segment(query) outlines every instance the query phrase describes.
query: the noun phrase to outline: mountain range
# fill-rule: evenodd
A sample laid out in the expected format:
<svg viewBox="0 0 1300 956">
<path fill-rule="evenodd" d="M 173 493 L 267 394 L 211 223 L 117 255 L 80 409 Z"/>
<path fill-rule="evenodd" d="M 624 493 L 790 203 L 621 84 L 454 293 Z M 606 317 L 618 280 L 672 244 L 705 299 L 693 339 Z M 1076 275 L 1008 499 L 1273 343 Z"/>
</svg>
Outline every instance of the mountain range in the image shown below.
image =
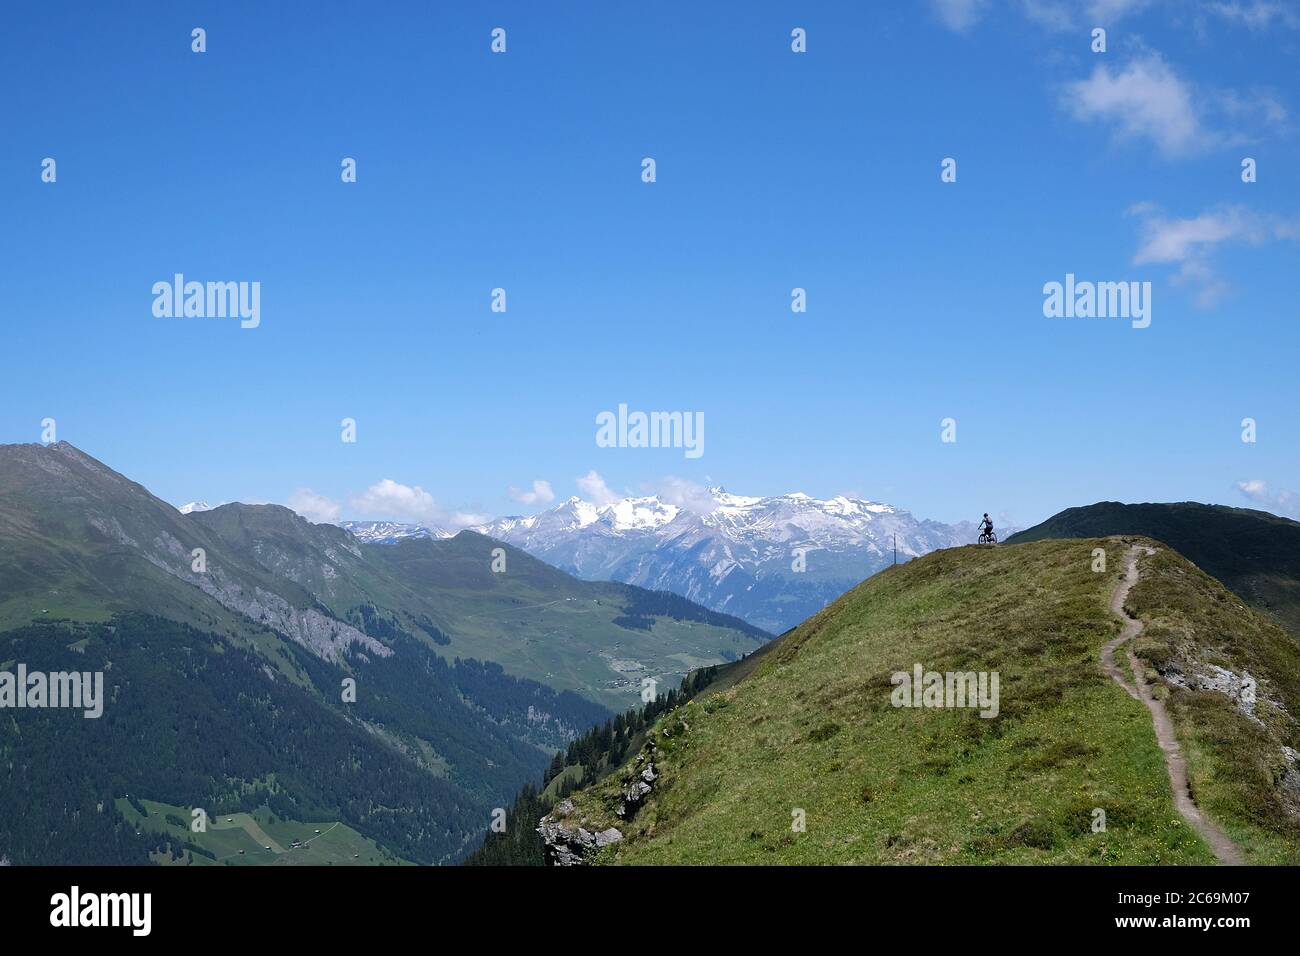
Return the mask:
<svg viewBox="0 0 1300 956">
<path fill-rule="evenodd" d="M 61 710 L 25 710 L 0 720 L 0 762 L 7 770 L 0 792 L 0 852 L 16 863 L 206 860 L 175 831 L 153 830 L 142 812 L 154 800 L 184 817 L 191 807 L 255 814 L 268 826 L 313 820 L 337 822 L 392 859 L 431 863 L 456 860 L 506 797 L 539 773 L 555 750 L 602 717 L 639 699 L 644 682 L 675 682 L 694 668 L 744 656 L 770 637 L 755 627 L 673 596 L 621 584 L 580 581 L 512 547 L 473 532 L 388 546 L 365 545 L 339 527 L 313 524 L 281 506 L 230 504 L 183 513 L 84 452 L 63 443 L 0 446 L 0 671 L 94 671 L 106 674 L 111 695 L 97 721 Z"/>
<path fill-rule="evenodd" d="M 979 535 L 975 522 L 949 524 L 921 519 L 890 505 L 847 496 L 819 499 L 800 493 L 763 497 L 733 495 L 717 486 L 681 505 L 654 496 L 633 497 L 601 505 L 573 497 L 533 516 L 499 518 L 474 530 L 516 546 L 581 579 L 617 581 L 672 592 L 775 633 L 791 628 L 867 577 L 896 561 L 905 561 L 938 549 L 973 543 Z M 343 522 L 343 526 L 364 542 L 389 543 L 407 537 L 439 537 L 448 531 L 382 522 Z"/>
<path fill-rule="evenodd" d="M 393 524 L 317 525 L 278 505 L 171 506 L 78 448 L 0 444 L 0 672 L 96 672 L 106 678 L 102 717 L 43 706 L 0 712 L 0 856 L 15 863 L 215 864 L 528 862 L 679 863 L 1300 863 L 1300 524 L 1263 513 L 1194 503 L 1130 505 L 1107 502 L 1066 511 L 994 548 L 960 544 L 975 528 L 919 521 L 891 506 L 849 498 L 746 498 L 715 489 L 691 508 L 651 496 L 598 505 L 574 498 L 531 518 L 505 519 L 456 534 Z M 788 609 L 889 555 L 884 570 L 852 585 L 780 636 L 672 592 L 599 577 L 669 581 L 726 606 Z M 1000 681 L 988 708 L 897 702 L 898 678 L 917 671 Z M 506 833 L 473 848 L 515 793 Z M 207 808 L 216 826 L 202 834 L 187 827 L 193 808 Z M 636 711 L 644 686 L 675 688 Z M 892 568 L 893 535 L 906 562 Z M 1182 754 L 1182 784 L 1169 755 Z"/>
</svg>

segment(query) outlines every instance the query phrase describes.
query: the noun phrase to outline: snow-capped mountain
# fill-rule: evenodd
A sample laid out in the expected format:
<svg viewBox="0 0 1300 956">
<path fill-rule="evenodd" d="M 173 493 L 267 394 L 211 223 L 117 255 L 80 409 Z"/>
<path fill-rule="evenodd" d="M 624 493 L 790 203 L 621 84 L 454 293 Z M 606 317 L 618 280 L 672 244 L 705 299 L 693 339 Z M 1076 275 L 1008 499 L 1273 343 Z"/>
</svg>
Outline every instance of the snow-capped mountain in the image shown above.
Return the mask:
<svg viewBox="0 0 1300 956">
<path fill-rule="evenodd" d="M 212 510 L 212 507 L 206 501 L 193 501 L 180 506 L 177 510 L 182 514 L 189 514 L 195 512 L 203 512 Z"/>
<path fill-rule="evenodd" d="M 888 504 L 841 496 L 823 500 L 797 493 L 766 497 L 734 496 L 718 486 L 685 506 L 666 502 L 655 496 L 631 498 L 600 506 L 575 497 L 535 516 L 498 519 L 475 530 L 519 547 L 568 572 L 587 579 L 612 580 L 674 592 L 777 633 L 795 625 L 894 560 L 895 538 L 899 562 L 936 549 L 972 543 L 979 535 L 974 523 L 947 524 L 919 519 Z"/>
<path fill-rule="evenodd" d="M 366 543 L 393 544 L 405 538 L 432 538 L 439 539 L 452 537 L 454 533 L 441 529 L 433 529 L 414 524 L 407 524 L 389 521 L 343 521 L 338 524 L 359 540 Z"/>
<path fill-rule="evenodd" d="M 800 493 L 766 497 L 733 496 L 718 486 L 681 505 L 652 496 L 628 498 L 602 506 L 574 497 L 534 516 L 501 518 L 472 529 L 516 546 L 574 575 L 591 580 L 610 580 L 675 592 L 710 608 L 735 615 L 777 634 L 793 626 L 894 560 L 895 539 L 899 562 L 937 549 L 975 542 L 978 534 L 975 523 L 946 524 L 921 519 L 887 504 L 843 496 L 822 500 Z M 451 532 L 410 525 L 344 522 L 344 526 L 365 541 L 388 543 L 413 535 L 448 537 Z"/>
</svg>

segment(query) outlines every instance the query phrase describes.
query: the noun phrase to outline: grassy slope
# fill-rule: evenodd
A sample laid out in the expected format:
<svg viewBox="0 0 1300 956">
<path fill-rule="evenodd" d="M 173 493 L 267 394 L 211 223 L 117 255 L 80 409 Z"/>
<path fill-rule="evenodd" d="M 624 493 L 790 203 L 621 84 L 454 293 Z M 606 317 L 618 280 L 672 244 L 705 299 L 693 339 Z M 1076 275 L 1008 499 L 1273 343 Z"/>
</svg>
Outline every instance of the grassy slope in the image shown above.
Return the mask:
<svg viewBox="0 0 1300 956">
<path fill-rule="evenodd" d="M 693 669 L 751 652 L 768 637 L 740 621 L 698 609 L 709 621 L 656 616 L 651 629 L 621 627 L 615 621 L 641 589 L 619 584 L 579 581 L 513 548 L 468 531 L 447 541 L 410 541 L 394 546 L 360 546 L 346 531 L 329 525 L 312 525 L 280 506 L 234 504 L 187 516 L 83 452 L 66 445 L 0 445 L 0 632 L 41 620 L 107 621 L 114 612 L 139 610 L 184 623 L 256 648 L 293 682 L 306 680 L 278 651 L 279 639 L 264 626 L 227 608 L 154 562 L 188 576 L 191 548 L 204 548 L 210 568 L 221 570 L 246 595 L 273 592 L 295 608 L 318 608 L 357 626 L 356 608 L 369 602 L 418 640 L 428 638 L 417 622 L 426 621 L 451 637 L 451 645 L 427 645 L 445 658 L 467 657 L 498 662 L 511 674 L 575 692 L 620 710 L 636 702 L 644 676 L 672 686 Z M 507 551 L 506 573 L 491 571 L 493 548 Z M 178 542 L 175 554 L 166 552 L 167 541 Z"/>
<path fill-rule="evenodd" d="M 1296 635 L 1300 635 L 1300 523 L 1265 512 L 1192 502 L 1143 504 L 1100 503 L 1065 510 L 1037 526 L 1013 536 L 1008 544 L 1053 538 L 1102 537 L 1112 535 L 1141 535 L 1163 542 L 1255 606 L 1271 612 Z"/>
<path fill-rule="evenodd" d="M 663 688 L 676 685 L 691 670 L 722 661 L 724 653 L 737 657 L 755 650 L 765 637 L 734 618 L 731 626 L 657 616 L 649 631 L 615 625 L 634 589 L 622 584 L 580 581 L 506 544 L 465 531 L 451 540 L 408 540 L 395 545 L 365 546 L 366 558 L 381 565 L 424 598 L 423 609 L 445 630 L 452 643 L 436 648 L 443 655 L 493 660 L 515 675 L 535 679 L 558 689 L 578 691 L 607 706 L 622 710 L 637 701 L 643 676 L 656 679 Z M 492 553 L 497 547 L 506 550 L 506 572 L 491 572 Z"/>
<path fill-rule="evenodd" d="M 56 446 L 0 445 L 0 631 L 44 619 L 64 617 L 84 621 L 105 621 L 115 612 L 142 609 L 218 633 L 257 637 L 266 631 L 201 594 L 193 585 L 159 568 L 141 556 L 145 551 L 157 558 L 164 538 L 177 541 L 182 553 L 167 556 L 175 570 L 189 571 L 191 548 L 204 548 L 210 560 L 250 594 L 260 588 L 278 594 L 295 607 L 311 607 L 311 595 L 293 582 L 277 579 L 254 560 L 230 552 L 219 538 L 194 523 L 142 487 L 64 442 Z"/>
<path fill-rule="evenodd" d="M 1288 800 L 1281 797 L 1286 764 L 1280 745 L 1300 749 L 1300 725 L 1291 715 L 1300 714 L 1300 658 L 1293 639 L 1267 616 L 1247 611 L 1233 593 L 1165 548 L 1142 565 L 1143 577 L 1131 595 L 1128 605 L 1148 623 L 1135 648 L 1153 680 L 1160 672 L 1203 673 L 1209 664 L 1252 676 L 1259 682 L 1256 711 L 1260 724 L 1242 717 L 1234 703 L 1223 694 L 1161 688 L 1188 762 L 1193 796 L 1238 843 L 1250 849 L 1250 863 L 1297 863 L 1300 853 L 1300 789 Z M 1269 700 L 1286 704 L 1285 710 L 1270 706 Z"/>
<path fill-rule="evenodd" d="M 620 773 L 575 796 L 578 817 L 597 827 L 619 825 L 628 838 L 603 853 L 602 863 L 1210 863 L 1213 856 L 1173 809 L 1168 779 L 1146 710 L 1100 673 L 1099 648 L 1120 629 L 1106 602 L 1120 576 L 1122 545 L 1112 541 L 1109 572 L 1091 571 L 1092 540 L 992 549 L 965 548 L 943 551 L 880 573 L 783 638 L 741 682 L 663 717 L 655 733 L 661 777 L 656 792 L 630 825 L 614 817 Z M 933 670 L 997 670 L 1001 677 L 1001 716 L 988 721 L 969 710 L 901 709 L 890 706 L 890 674 L 918 662 Z M 1244 799 L 1222 776 L 1228 770 L 1223 745 L 1208 741 L 1190 749 L 1194 784 L 1216 818 L 1242 822 L 1230 829 L 1254 859 L 1296 859 L 1300 850 L 1241 805 Z M 1160 591 L 1141 591 L 1149 611 L 1183 600 L 1199 607 L 1207 596 L 1185 588 L 1193 580 L 1224 601 L 1226 592 L 1180 559 L 1166 555 L 1183 573 Z M 1250 644 L 1267 622 L 1233 602 L 1235 612 L 1216 622 Z M 1295 651 L 1278 646 L 1275 628 L 1268 645 L 1279 672 L 1295 668 Z M 1191 704 L 1179 725 L 1207 733 Z M 1092 809 L 1106 810 L 1108 831 L 1091 832 Z M 806 810 L 807 833 L 792 833 L 792 810 Z M 1245 719 L 1227 712 L 1224 725 L 1239 730 Z"/>
<path fill-rule="evenodd" d="M 165 865 L 230 866 L 274 865 L 398 865 L 404 862 L 347 825 L 336 822 L 311 822 L 274 819 L 265 807 L 253 814 L 239 813 L 210 818 L 206 833 L 195 833 L 187 826 L 178 826 L 166 819 L 168 815 L 187 821 L 191 819 L 191 809 L 145 799 L 140 801 L 149 811 L 149 817 L 142 817 L 124 797 L 114 802 L 121 815 L 140 830 L 163 834 L 174 840 L 172 859 L 161 857 L 156 861 Z M 214 859 L 182 849 L 188 842 L 214 853 Z M 291 848 L 293 840 L 306 841 L 300 848 Z"/>
</svg>

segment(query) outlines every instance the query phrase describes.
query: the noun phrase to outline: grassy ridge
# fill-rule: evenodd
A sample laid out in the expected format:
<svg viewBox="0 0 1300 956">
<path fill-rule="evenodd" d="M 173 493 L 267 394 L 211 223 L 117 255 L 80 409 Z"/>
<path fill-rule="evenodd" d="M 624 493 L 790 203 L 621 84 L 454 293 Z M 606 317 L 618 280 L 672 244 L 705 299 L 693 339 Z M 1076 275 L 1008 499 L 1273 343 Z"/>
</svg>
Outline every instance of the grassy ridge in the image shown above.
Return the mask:
<svg viewBox="0 0 1300 956">
<path fill-rule="evenodd" d="M 1212 854 L 1173 809 L 1169 782 L 1147 711 L 1100 672 L 1099 648 L 1120 630 L 1106 603 L 1121 576 L 1125 543 L 1081 540 L 1043 542 L 1012 548 L 961 548 L 938 552 L 875 576 L 778 641 L 747 678 L 665 716 L 654 732 L 660 778 L 655 793 L 630 825 L 615 818 L 620 774 L 575 796 L 576 816 L 589 829 L 618 825 L 627 837 L 597 858 L 602 862 L 644 864 L 975 863 L 1212 863 Z M 986 721 L 972 710 L 895 708 L 890 704 L 891 672 L 911 669 L 916 662 L 928 670 L 999 671 L 1002 713 Z M 1245 797 L 1220 779 L 1228 769 L 1192 747 L 1193 774 L 1215 816 L 1244 808 Z M 1148 593 L 1148 609 L 1180 600 L 1199 606 L 1208 595 L 1186 589 L 1193 579 L 1223 601 L 1232 595 L 1172 554 L 1183 576 Z M 1257 814 L 1233 832 L 1254 859 L 1296 859 L 1278 831 L 1266 831 Z M 1233 600 L 1234 614 L 1216 624 L 1237 629 L 1246 644 L 1265 622 Z M 1107 546 L 1111 564 L 1105 574 L 1092 571 L 1092 548 Z M 1277 646 L 1274 634 L 1270 653 L 1283 654 L 1283 669 L 1295 665 L 1295 653 Z M 1106 831 L 1092 832 L 1096 808 L 1106 811 Z M 798 810 L 806 814 L 806 833 L 791 827 Z M 1245 795 L 1263 801 L 1258 779 Z M 1196 712 L 1189 709 L 1184 723 L 1200 728 Z M 1234 729 L 1247 719 L 1227 717 Z"/>
<path fill-rule="evenodd" d="M 1265 615 L 1250 612 L 1215 580 L 1165 548 L 1143 563 L 1143 576 L 1130 596 L 1129 606 L 1148 623 L 1135 648 L 1151 679 L 1207 673 L 1215 666 L 1257 680 L 1255 721 L 1244 716 L 1233 698 L 1208 690 L 1189 691 L 1157 684 L 1157 693 L 1165 699 L 1181 745 L 1188 757 L 1190 782 L 1194 797 L 1248 854 L 1249 863 L 1295 863 L 1300 860 L 1300 774 L 1290 769 L 1282 747 L 1300 748 L 1300 724 L 1294 717 L 1300 710 L 1300 659 L 1294 639 Z"/>
<path fill-rule="evenodd" d="M 1102 502 L 1093 505 L 1068 509 L 1009 539 L 1008 544 L 1055 538 L 1091 538 L 1118 535 L 1140 535 L 1163 542 L 1256 607 L 1270 612 L 1295 635 L 1300 637 L 1300 523 L 1265 512 L 1196 502 L 1129 504 Z"/>
</svg>

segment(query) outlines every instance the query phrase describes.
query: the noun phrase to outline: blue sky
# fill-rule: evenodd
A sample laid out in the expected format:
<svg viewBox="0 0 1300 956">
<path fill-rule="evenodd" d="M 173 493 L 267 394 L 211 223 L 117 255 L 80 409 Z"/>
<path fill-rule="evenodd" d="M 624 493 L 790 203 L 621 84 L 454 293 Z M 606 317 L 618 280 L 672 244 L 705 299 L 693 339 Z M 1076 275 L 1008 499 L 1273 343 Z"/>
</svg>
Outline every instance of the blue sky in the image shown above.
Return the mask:
<svg viewBox="0 0 1300 956">
<path fill-rule="evenodd" d="M 177 3 L 26 5 L 11 12 L 0 40 L 6 107 L 0 166 L 0 283 L 6 292 L 0 441 L 38 441 L 47 416 L 65 438 L 172 501 L 291 501 L 312 516 L 444 521 L 535 510 L 547 498 L 723 484 L 736 493 L 860 494 L 947 521 L 992 513 L 1023 525 L 1092 500 L 1206 500 L 1294 513 L 1300 478 L 1298 351 L 1300 12 L 1280 2 L 921 0 L 914 3 L 399 4 Z M 618 407 L 704 413 L 705 454 L 689 460 L 681 449 L 597 448 L 595 415 Z M 1069 274 L 1096 281 L 1151 281 L 1153 322 L 1043 317 L 1043 285 Z M 153 316 L 152 285 L 179 272 L 194 280 L 261 282 L 261 323 Z M 357 159 L 358 182 L 340 182 L 341 158 Z M 1241 158 L 1257 159 L 1258 182 L 1241 182 Z M 1107 52 L 1090 51 L 1092 27 L 1107 28 Z M 808 312 L 791 313 L 792 288 L 807 289 Z M 1258 442 L 1241 442 L 1242 418 L 1258 420 Z M 957 159 L 957 182 L 939 181 L 944 157 Z M 191 52 L 192 28 L 207 29 L 207 52 Z M 357 420 L 357 442 L 340 441 L 341 419 Z M 957 420 L 957 442 L 940 441 L 941 419 Z M 793 28 L 807 30 L 807 53 L 791 52 Z M 657 182 L 641 182 L 642 158 L 656 159 Z M 506 29 L 507 52 L 489 50 L 494 27 Z M 509 493 L 547 482 L 531 505 Z M 41 182 L 43 158 L 57 160 L 57 182 Z M 507 293 L 505 314 L 489 309 L 495 287 Z"/>
</svg>

